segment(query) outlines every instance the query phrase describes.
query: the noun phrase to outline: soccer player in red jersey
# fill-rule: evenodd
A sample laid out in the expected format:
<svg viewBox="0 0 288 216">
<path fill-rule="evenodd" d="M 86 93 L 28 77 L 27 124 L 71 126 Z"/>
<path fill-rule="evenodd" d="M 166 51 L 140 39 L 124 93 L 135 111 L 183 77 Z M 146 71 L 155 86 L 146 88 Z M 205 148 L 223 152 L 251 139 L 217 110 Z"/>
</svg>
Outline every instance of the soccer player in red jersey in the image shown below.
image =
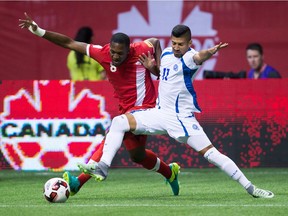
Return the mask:
<svg viewBox="0 0 288 216">
<path fill-rule="evenodd" d="M 106 72 L 108 80 L 113 85 L 115 97 L 119 99 L 119 111 L 121 115 L 129 111 L 144 108 L 151 108 L 155 106 L 156 100 L 156 94 L 150 72 L 157 76 L 159 72 L 160 57 L 162 50 L 158 39 L 152 38 L 136 43 L 130 43 L 129 37 L 123 33 L 119 33 L 113 34 L 109 44 L 102 46 L 78 42 L 62 34 L 42 29 L 24 12 L 26 19 L 19 19 L 19 26 L 22 28 L 28 28 L 30 32 L 38 36 L 42 37 L 55 44 L 68 49 L 77 51 L 86 55 L 94 59 L 102 65 Z M 172 163 L 168 165 L 158 158 L 154 152 L 145 148 L 147 135 L 135 135 L 128 131 L 124 137 L 124 144 L 129 153 L 132 160 L 147 169 L 155 171 L 163 175 L 171 186 L 174 196 L 179 194 L 178 174 L 180 167 L 177 163 Z M 91 177 L 89 174 L 81 173 L 78 177 L 72 176 L 69 172 L 65 172 L 62 177 L 69 183 L 72 195 L 76 194 L 80 189 Z M 149 56 L 153 55 L 155 60 L 154 64 L 149 65 L 147 70 L 139 61 L 139 56 L 143 54 Z M 98 162 L 102 155 L 104 139 L 98 149 L 92 156 L 89 162 Z"/>
</svg>

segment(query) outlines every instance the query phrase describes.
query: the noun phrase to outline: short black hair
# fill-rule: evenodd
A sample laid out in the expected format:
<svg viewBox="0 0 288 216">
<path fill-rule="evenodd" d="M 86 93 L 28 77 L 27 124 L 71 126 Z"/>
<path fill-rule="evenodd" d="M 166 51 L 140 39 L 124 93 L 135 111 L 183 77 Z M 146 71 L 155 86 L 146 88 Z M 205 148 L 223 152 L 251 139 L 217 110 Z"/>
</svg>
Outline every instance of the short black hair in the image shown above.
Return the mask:
<svg viewBox="0 0 288 216">
<path fill-rule="evenodd" d="M 187 39 L 190 40 L 191 40 L 191 31 L 189 27 L 188 26 L 179 24 L 180 25 L 176 25 L 172 30 L 172 31 L 171 35 L 175 37 L 180 37 L 184 35 L 186 35 Z"/>
<path fill-rule="evenodd" d="M 127 47 L 129 48 L 130 46 L 130 40 L 129 36 L 123 33 L 117 33 L 113 34 L 111 38 L 110 43 L 115 42 L 113 43 L 118 43 L 123 44 Z"/>
<path fill-rule="evenodd" d="M 249 50 L 254 50 L 258 51 L 262 56 L 263 54 L 263 50 L 262 46 L 258 43 L 251 43 L 247 45 L 246 50 L 246 51 Z"/>
</svg>

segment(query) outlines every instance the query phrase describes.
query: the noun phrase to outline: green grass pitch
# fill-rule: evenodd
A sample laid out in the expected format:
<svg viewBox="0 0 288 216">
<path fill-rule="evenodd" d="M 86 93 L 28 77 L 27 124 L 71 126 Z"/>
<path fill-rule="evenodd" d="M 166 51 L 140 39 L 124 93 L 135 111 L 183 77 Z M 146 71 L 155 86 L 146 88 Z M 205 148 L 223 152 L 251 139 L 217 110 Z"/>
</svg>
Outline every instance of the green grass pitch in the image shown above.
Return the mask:
<svg viewBox="0 0 288 216">
<path fill-rule="evenodd" d="M 6 216 L 15 215 L 23 216 L 27 215 L 48 216 L 67 215 L 96 215 L 111 216 L 132 215 L 167 216 L 172 215 L 183 216 L 190 215 L 195 216 L 199 215 L 208 216 L 230 216 L 244 215 L 251 216 L 255 215 L 260 216 L 288 215 L 288 169 L 282 168 L 261 168 L 241 169 L 252 182 L 260 187 L 268 189 L 275 193 L 275 197 L 271 199 L 257 199 L 253 198 L 238 184 L 230 179 L 217 168 L 197 169 L 182 169 L 179 178 L 181 188 L 179 196 L 173 196 L 169 185 L 165 184 L 164 180 L 160 174 L 148 171 L 140 168 L 132 169 L 125 168 L 119 169 L 110 169 L 109 176 L 106 181 L 98 183 L 91 179 L 81 190 L 78 194 L 69 198 L 66 203 L 53 204 L 46 201 L 43 197 L 42 192 L 44 183 L 50 178 L 55 177 L 61 177 L 62 173 L 48 172 L 19 172 L 8 170 L 0 170 L 0 215 Z M 72 172 L 76 175 L 80 172 Z"/>
</svg>

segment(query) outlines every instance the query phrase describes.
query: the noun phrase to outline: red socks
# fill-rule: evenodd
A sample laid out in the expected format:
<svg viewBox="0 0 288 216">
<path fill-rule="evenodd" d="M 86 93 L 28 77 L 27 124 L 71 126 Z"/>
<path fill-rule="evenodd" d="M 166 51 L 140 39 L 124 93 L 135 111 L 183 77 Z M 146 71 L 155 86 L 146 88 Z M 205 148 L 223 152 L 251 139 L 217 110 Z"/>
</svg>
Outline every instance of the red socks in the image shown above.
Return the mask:
<svg viewBox="0 0 288 216">
<path fill-rule="evenodd" d="M 99 162 L 101 158 L 103 150 L 104 144 L 105 139 L 103 139 L 101 143 L 97 146 L 96 151 L 95 151 L 90 159 L 95 160 L 93 161 Z M 78 179 L 80 183 L 79 189 L 80 188 L 81 188 L 83 184 L 84 184 L 92 177 L 88 174 L 82 173 L 78 176 Z"/>
<path fill-rule="evenodd" d="M 155 153 L 150 150 L 146 149 L 146 157 L 140 162 L 137 163 L 141 165 L 145 168 L 149 170 L 154 170 L 162 175 L 167 179 L 171 178 L 172 172 L 169 166 L 157 157 Z M 95 160 L 93 161 L 99 162 L 100 159 L 102 155 L 102 151 L 104 146 L 104 141 L 106 140 L 103 140 L 98 146 L 96 150 L 90 159 Z M 91 177 L 91 176 L 87 174 L 81 173 L 78 177 L 78 179 L 80 183 L 80 187 L 88 181 Z"/>
<path fill-rule="evenodd" d="M 141 162 L 137 162 L 140 164 L 145 168 L 149 170 L 153 170 L 156 169 L 155 171 L 161 174 L 167 179 L 171 178 L 172 172 L 169 166 L 161 160 L 157 158 L 156 154 L 150 150 L 146 149 L 146 157 Z"/>
</svg>

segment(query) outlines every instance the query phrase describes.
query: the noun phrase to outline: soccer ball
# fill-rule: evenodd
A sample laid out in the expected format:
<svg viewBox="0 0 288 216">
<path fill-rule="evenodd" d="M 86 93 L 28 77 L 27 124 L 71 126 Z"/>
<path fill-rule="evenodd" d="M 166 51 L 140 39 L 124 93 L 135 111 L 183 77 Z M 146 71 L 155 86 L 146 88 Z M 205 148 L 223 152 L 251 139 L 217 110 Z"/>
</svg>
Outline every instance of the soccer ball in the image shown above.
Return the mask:
<svg viewBox="0 0 288 216">
<path fill-rule="evenodd" d="M 70 193 L 70 189 L 69 185 L 64 179 L 55 177 L 48 180 L 44 185 L 43 194 L 47 201 L 54 203 L 62 203 L 66 201 L 69 197 Z"/>
</svg>

